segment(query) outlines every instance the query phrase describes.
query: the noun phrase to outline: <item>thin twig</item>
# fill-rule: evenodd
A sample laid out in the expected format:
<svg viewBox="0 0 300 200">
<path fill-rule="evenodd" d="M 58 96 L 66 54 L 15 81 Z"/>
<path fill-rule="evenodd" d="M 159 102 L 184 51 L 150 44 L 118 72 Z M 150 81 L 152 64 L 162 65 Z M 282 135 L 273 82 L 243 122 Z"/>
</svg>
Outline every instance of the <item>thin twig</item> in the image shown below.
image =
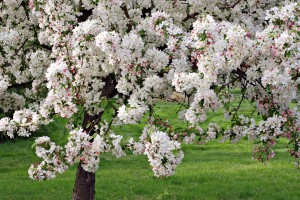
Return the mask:
<svg viewBox="0 0 300 200">
<path fill-rule="evenodd" d="M 25 39 L 25 40 L 22 44 L 15 52 L 14 56 L 16 56 L 18 53 L 24 46 L 28 40 L 29 39 Z"/>
<path fill-rule="evenodd" d="M 130 17 L 126 4 L 124 3 L 120 8 L 123 10 L 125 15 L 128 20 L 129 18 L 129 23 L 127 25 L 127 30 L 129 33 L 132 29 L 133 23 Z"/>
</svg>

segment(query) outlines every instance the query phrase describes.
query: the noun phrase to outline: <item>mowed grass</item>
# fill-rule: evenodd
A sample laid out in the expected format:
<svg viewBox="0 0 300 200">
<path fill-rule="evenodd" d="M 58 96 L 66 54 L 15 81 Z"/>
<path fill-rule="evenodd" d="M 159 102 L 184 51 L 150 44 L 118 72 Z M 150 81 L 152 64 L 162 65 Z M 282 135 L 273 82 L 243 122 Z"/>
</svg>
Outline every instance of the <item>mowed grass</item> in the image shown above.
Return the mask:
<svg viewBox="0 0 300 200">
<path fill-rule="evenodd" d="M 296 199 L 300 199 L 300 171 L 294 168 L 294 160 L 286 151 L 284 140 L 278 143 L 276 150 L 276 157 L 265 165 L 251 159 L 252 155 L 253 142 L 244 140 L 234 144 L 229 142 L 221 143 L 213 141 L 203 145 L 182 145 L 185 156 L 183 162 L 179 165 L 175 175 L 164 179 L 154 177 L 146 157 L 133 155 L 128 151 L 126 157 L 118 159 L 109 154 L 104 154 L 101 159 L 99 170 L 96 175 L 96 199 L 221 199 L 271 199 Z M 71 167 L 66 173 L 58 175 L 56 179 L 41 182 L 33 181 L 28 178 L 27 170 L 31 164 L 39 161 L 31 147 L 34 141 L 33 137 L 25 139 L 18 139 L 14 142 L 8 141 L 0 144 L 0 199 L 71 199 L 76 170 L 76 166 Z M 55 122 L 43 128 L 33 136 L 37 137 L 45 134 L 50 136 L 52 140 L 62 145 L 67 141 L 67 133 L 64 127 L 65 121 L 57 118 Z M 161 116 L 170 119 L 170 123 L 176 128 L 184 128 L 187 123 L 177 118 L 176 113 L 178 106 L 172 103 L 160 102 L 157 106 L 156 112 Z M 123 135 L 125 139 L 139 136 L 143 128 L 143 123 L 132 126 L 114 127 L 116 132 Z M 216 122 L 225 127 L 230 123 L 224 119 L 222 112 L 209 113 L 209 121 Z M 242 108 L 242 112 L 248 115 L 252 115 L 250 105 L 245 104 Z"/>
</svg>

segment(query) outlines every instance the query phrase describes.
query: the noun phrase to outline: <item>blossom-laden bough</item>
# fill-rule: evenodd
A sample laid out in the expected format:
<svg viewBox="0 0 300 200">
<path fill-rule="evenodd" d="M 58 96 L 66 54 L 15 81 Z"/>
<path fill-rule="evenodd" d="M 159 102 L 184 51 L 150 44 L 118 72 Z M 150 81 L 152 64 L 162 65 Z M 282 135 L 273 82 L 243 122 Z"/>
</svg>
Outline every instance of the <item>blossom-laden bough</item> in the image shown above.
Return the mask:
<svg viewBox="0 0 300 200">
<path fill-rule="evenodd" d="M 27 137 L 41 126 L 49 123 L 57 115 L 69 120 L 70 138 L 64 147 L 54 144 L 47 136 L 36 140 L 36 152 L 43 162 L 30 166 L 30 178 L 39 179 L 53 178 L 58 173 L 62 173 L 71 165 L 79 162 L 73 195 L 73 199 L 94 198 L 95 175 L 102 153 L 111 152 L 118 157 L 123 156 L 125 145 L 121 145 L 122 136 L 114 134 L 111 127 L 124 124 L 136 124 L 145 116 L 149 116 L 149 120 L 139 141 L 130 140 L 128 147 L 147 156 L 156 176 L 168 176 L 174 174 L 177 166 L 183 158 L 183 154 L 180 150 L 180 142 L 192 143 L 195 139 L 202 143 L 218 138 L 236 141 L 244 137 L 260 141 L 252 156 L 263 162 L 275 156 L 273 149 L 277 138 L 283 137 L 289 139 L 291 144 L 290 154 L 296 158 L 300 157 L 299 142 L 299 113 L 297 107 L 292 109 L 290 103 L 298 101 L 300 59 L 299 55 L 300 27 L 299 14 L 300 10 L 298 1 L 258 1 L 230 0 L 226 1 L 182 0 L 90 0 L 3 0 L 0 4 L 0 128 L 1 136 L 12 138 L 17 135 Z M 174 91 L 183 95 L 185 99 L 178 102 L 181 109 L 178 115 L 189 123 L 189 130 L 178 132 L 166 121 L 155 114 L 155 104 L 158 99 L 169 99 Z M 207 112 L 223 109 L 225 116 L 231 119 L 232 126 L 226 129 L 218 127 L 217 123 L 211 122 L 206 130 L 201 124 L 207 120 Z M 255 111 L 262 116 L 262 121 L 256 122 L 248 116 L 241 115 L 240 108 L 244 101 L 249 101 Z M 241 96 L 233 95 L 236 89 L 240 91 Z"/>
</svg>

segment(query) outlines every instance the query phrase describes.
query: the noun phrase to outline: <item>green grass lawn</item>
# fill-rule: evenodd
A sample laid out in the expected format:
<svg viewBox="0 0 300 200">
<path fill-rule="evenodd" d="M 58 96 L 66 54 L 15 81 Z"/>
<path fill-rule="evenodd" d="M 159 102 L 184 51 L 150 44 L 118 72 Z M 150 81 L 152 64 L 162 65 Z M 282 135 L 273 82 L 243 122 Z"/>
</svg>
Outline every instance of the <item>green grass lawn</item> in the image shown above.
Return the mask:
<svg viewBox="0 0 300 200">
<path fill-rule="evenodd" d="M 96 199 L 103 199 L 228 199 L 279 199 L 300 199 L 300 171 L 294 168 L 292 157 L 287 153 L 283 142 L 277 145 L 275 158 L 265 165 L 251 159 L 253 145 L 251 141 L 243 140 L 235 145 L 229 142 L 221 143 L 217 141 L 210 142 L 204 145 L 183 145 L 182 149 L 186 153 L 183 161 L 178 167 L 175 175 L 164 179 L 155 178 L 145 156 L 134 156 L 129 151 L 126 157 L 118 159 L 109 154 L 104 154 L 100 162 L 100 167 L 96 175 Z M 27 170 L 31 164 L 39 161 L 31 147 L 34 141 L 33 137 L 25 139 L 18 139 L 14 142 L 10 141 L 0 144 L 0 199 L 71 199 L 76 170 L 76 166 L 71 167 L 66 173 L 59 175 L 56 179 L 39 182 L 33 181 L 28 178 Z M 56 119 L 56 122 L 42 128 L 34 137 L 40 136 L 45 134 L 50 136 L 52 140 L 63 145 L 67 138 L 67 134 L 64 125 L 64 121 Z M 185 123 L 176 118 L 177 106 L 171 103 L 160 102 L 157 107 L 157 113 L 163 117 L 170 118 L 170 123 L 177 127 L 184 127 Z M 141 132 L 143 125 L 139 124 L 134 126 L 115 127 L 115 131 L 123 135 L 127 139 L 131 136 L 137 137 Z M 210 120 L 226 126 L 229 122 L 223 119 L 223 114 L 219 112 L 209 114 Z M 245 104 L 243 112 L 250 115 L 251 111 L 249 107 Z"/>
</svg>

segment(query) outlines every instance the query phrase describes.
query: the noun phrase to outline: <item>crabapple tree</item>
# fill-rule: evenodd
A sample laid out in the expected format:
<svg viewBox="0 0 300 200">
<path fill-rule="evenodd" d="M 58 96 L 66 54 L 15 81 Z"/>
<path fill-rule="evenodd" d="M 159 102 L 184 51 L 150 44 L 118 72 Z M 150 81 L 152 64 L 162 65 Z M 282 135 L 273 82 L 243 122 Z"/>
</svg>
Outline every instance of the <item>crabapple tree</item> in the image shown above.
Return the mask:
<svg viewBox="0 0 300 200">
<path fill-rule="evenodd" d="M 106 152 L 110 152 L 117 157 L 125 156 L 124 148 L 132 149 L 135 154 L 143 154 L 147 156 L 155 176 L 162 177 L 173 175 L 177 166 L 183 159 L 180 142 L 192 143 L 196 139 L 202 143 L 219 138 L 223 141 L 227 139 L 237 141 L 244 137 L 260 142 L 253 151 L 253 157 L 263 162 L 275 156 L 273 149 L 278 137 L 286 137 L 290 142 L 289 153 L 297 159 L 300 155 L 299 145 L 300 117 L 297 107 L 291 108 L 291 103 L 298 101 L 300 58 L 300 6 L 297 1 L 259 0 L 223 0 L 219 1 L 193 0 L 1 0 L 0 5 L 0 131 L 4 137 L 11 138 L 18 136 L 28 137 L 42 125 L 50 123 L 55 115 L 68 119 L 69 138 L 66 146 L 60 146 L 51 141 L 48 135 L 35 140 L 36 155 L 42 159 L 41 163 L 33 164 L 28 170 L 30 178 L 38 180 L 50 179 L 67 170 L 70 165 L 78 164 L 73 195 L 73 199 L 95 199 L 95 173 L 98 168 L 101 155 Z M 187 132 L 177 134 L 168 123 L 155 114 L 155 104 L 158 99 L 169 99 L 174 92 L 184 95 L 184 100 L 177 102 L 182 106 L 178 116 L 190 123 Z M 125 146 L 121 144 L 122 136 L 113 132 L 111 127 L 138 123 L 145 115 L 149 119 L 138 141 L 131 138 Z M 207 112 L 222 109 L 225 117 L 231 119 L 232 127 L 222 128 L 212 121 L 205 130 L 201 124 L 207 120 Z M 259 122 L 241 114 L 240 107 L 244 101 L 249 101 L 257 113 L 262 116 Z M 237 88 L 242 96 L 232 95 Z"/>
</svg>

